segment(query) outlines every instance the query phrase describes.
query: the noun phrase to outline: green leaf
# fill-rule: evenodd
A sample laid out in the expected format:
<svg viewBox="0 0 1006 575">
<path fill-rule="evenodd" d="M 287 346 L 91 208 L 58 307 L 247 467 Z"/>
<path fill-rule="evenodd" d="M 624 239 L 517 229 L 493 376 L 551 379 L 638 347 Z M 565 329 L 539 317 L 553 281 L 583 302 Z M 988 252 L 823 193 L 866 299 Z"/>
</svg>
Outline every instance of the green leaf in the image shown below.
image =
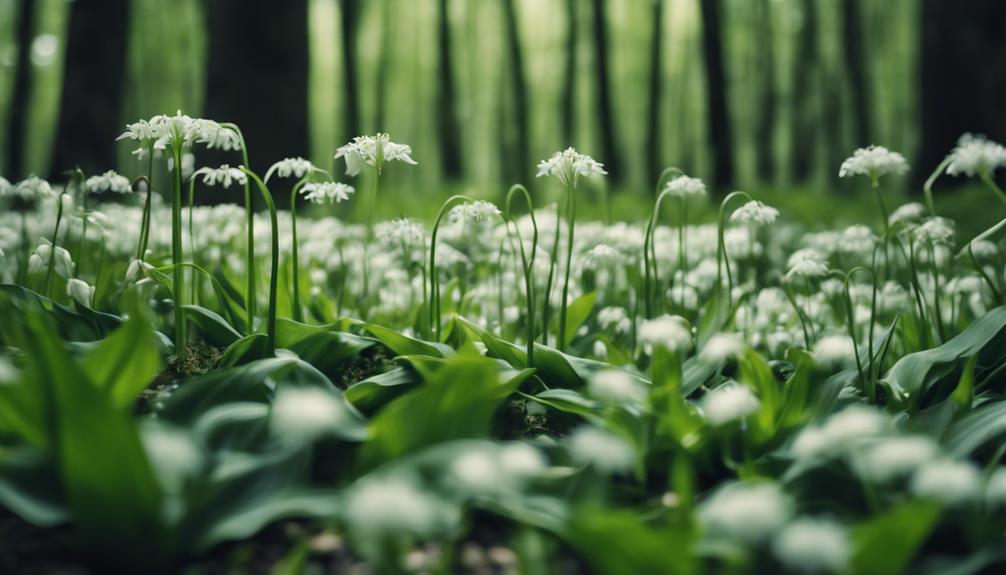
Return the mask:
<svg viewBox="0 0 1006 575">
<path fill-rule="evenodd" d="M 109 393 L 114 404 L 123 409 L 130 408 L 140 394 L 163 368 L 162 358 L 158 352 L 154 330 L 136 314 L 86 355 L 82 363 L 85 372 L 91 381 Z"/>
<path fill-rule="evenodd" d="M 416 386 L 421 380 L 415 371 L 401 366 L 360 381 L 347 388 L 345 393 L 347 400 L 364 413 L 373 413 L 381 406 Z"/>
<path fill-rule="evenodd" d="M 450 346 L 437 342 L 429 342 L 410 337 L 376 324 L 363 323 L 360 325 L 397 355 L 426 355 L 444 358 L 452 356 L 455 352 Z"/>
<path fill-rule="evenodd" d="M 576 335 L 580 327 L 589 317 L 598 296 L 597 292 L 591 292 L 582 295 L 573 300 L 567 307 L 567 311 L 565 331 L 563 341 L 567 342 L 571 342 Z"/>
<path fill-rule="evenodd" d="M 964 457 L 969 455 L 991 442 L 1000 440 L 1006 433 L 1006 402 L 999 401 L 985 404 L 973 409 L 950 426 L 943 438 L 944 447 L 954 455 Z"/>
<path fill-rule="evenodd" d="M 243 336 L 235 329 L 221 316 L 212 310 L 196 305 L 182 305 L 190 322 L 196 326 L 206 341 L 212 345 L 220 347 L 228 347 Z"/>
<path fill-rule="evenodd" d="M 659 527 L 648 525 L 634 513 L 627 511 L 617 511 L 598 508 L 589 508 L 578 511 L 569 523 L 569 541 L 587 560 L 593 568 L 592 572 L 616 575 L 666 575 L 698 573 L 698 566 L 693 548 L 695 534 L 683 528 Z"/>
<path fill-rule="evenodd" d="M 939 505 L 924 501 L 914 501 L 902 505 L 869 520 L 855 528 L 853 533 L 854 553 L 852 559 L 852 572 L 873 575 L 896 575 L 907 572 L 913 559 L 922 545 L 934 528 L 940 515 Z"/>
<path fill-rule="evenodd" d="M 41 451 L 36 448 L 24 448 L 0 456 L 0 505 L 9 509 L 27 522 L 39 527 L 50 527 L 64 523 L 70 519 L 70 514 L 59 478 L 48 457 Z"/>
</svg>

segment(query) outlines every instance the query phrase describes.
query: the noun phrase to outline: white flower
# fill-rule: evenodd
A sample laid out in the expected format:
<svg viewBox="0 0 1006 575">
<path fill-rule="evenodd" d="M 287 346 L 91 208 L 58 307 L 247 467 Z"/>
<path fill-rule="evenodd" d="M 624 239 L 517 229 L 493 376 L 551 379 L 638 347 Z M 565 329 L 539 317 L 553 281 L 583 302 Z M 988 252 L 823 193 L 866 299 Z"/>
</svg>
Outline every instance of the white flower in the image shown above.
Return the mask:
<svg viewBox="0 0 1006 575">
<path fill-rule="evenodd" d="M 923 436 L 905 436 L 880 439 L 876 444 L 869 446 L 860 460 L 863 474 L 874 481 L 883 483 L 912 473 L 922 465 L 934 458 L 938 452 L 938 446 L 930 438 Z"/>
<path fill-rule="evenodd" d="M 387 478 L 366 478 L 357 483 L 347 494 L 345 505 L 346 518 L 354 530 L 363 534 L 408 533 L 418 535 L 428 534 L 438 528 L 450 515 L 442 502 L 419 489 L 409 480 L 389 477 Z"/>
<path fill-rule="evenodd" d="M 125 276 L 125 281 L 130 282 L 134 281 L 140 278 L 141 272 L 145 274 L 145 272 L 154 269 L 154 266 L 139 259 L 134 258 L 130 260 Z"/>
<path fill-rule="evenodd" d="M 839 177 L 846 177 L 861 175 L 867 176 L 873 179 L 889 174 L 901 175 L 908 171 L 908 165 L 904 157 L 899 153 L 893 152 L 882 146 L 871 146 L 867 148 L 857 149 L 852 156 L 844 160 L 840 168 Z"/>
<path fill-rule="evenodd" d="M 732 222 L 765 226 L 773 225 L 779 216 L 778 210 L 756 200 L 753 200 L 746 203 L 737 209 L 732 213 L 730 218 Z"/>
<path fill-rule="evenodd" d="M 203 119 L 195 119 L 178 111 L 175 116 L 158 115 L 148 120 L 143 120 L 127 125 L 126 130 L 117 140 L 127 139 L 140 142 L 141 147 L 132 153 L 141 158 L 147 153 L 146 146 L 152 145 L 155 150 L 164 150 L 170 145 L 174 147 L 186 147 L 198 143 L 206 144 L 208 148 L 218 148 L 224 150 L 240 149 L 240 136 L 236 131 L 211 120 Z"/>
<path fill-rule="evenodd" d="M 606 330 L 613 330 L 617 333 L 628 334 L 632 328 L 632 322 L 628 315 L 627 311 L 623 307 L 607 306 L 598 311 L 597 320 L 600 326 Z"/>
<path fill-rule="evenodd" d="M 846 335 L 827 335 L 818 340 L 814 347 L 813 356 L 816 363 L 828 367 L 844 366 L 852 363 L 855 359 L 855 345 L 852 339 Z"/>
<path fill-rule="evenodd" d="M 49 241 L 45 239 L 41 239 L 38 246 L 29 258 L 28 269 L 29 274 L 37 274 L 47 271 L 52 251 L 52 247 Z M 61 247 L 57 247 L 55 252 L 54 261 L 54 270 L 57 275 L 64 278 L 69 278 L 73 269 L 73 264 L 72 259 L 68 251 Z"/>
<path fill-rule="evenodd" d="M 735 333 L 716 333 L 706 343 L 699 354 L 699 360 L 704 363 L 709 364 L 718 364 L 740 356 L 743 351 L 744 346 L 744 342 L 740 335 Z"/>
<path fill-rule="evenodd" d="M 390 230 L 389 234 L 392 239 L 403 243 L 408 246 L 420 244 L 425 241 L 425 231 L 422 225 L 404 217 L 395 219 L 390 222 Z"/>
<path fill-rule="evenodd" d="M 302 178 L 308 173 L 316 169 L 314 165 L 308 160 L 301 157 L 289 157 L 273 164 L 266 173 L 265 181 L 268 181 L 274 171 L 278 177 L 285 178 L 293 177 Z"/>
<path fill-rule="evenodd" d="M 643 384 L 626 371 L 617 369 L 603 369 L 593 374 L 588 382 L 588 392 L 590 396 L 605 404 L 613 405 L 636 404 L 643 402 L 647 398 L 648 390 Z"/>
<path fill-rule="evenodd" d="M 792 504 L 790 500 L 775 483 L 765 482 L 731 483 L 717 490 L 699 509 L 699 518 L 702 525 L 713 535 L 724 536 L 739 543 L 751 545 L 763 542 L 785 525 L 792 513 Z"/>
<path fill-rule="evenodd" d="M 584 265 L 603 269 L 614 267 L 624 263 L 624 257 L 621 252 L 614 248 L 605 244 L 598 244 L 589 250 L 585 255 L 585 260 Z"/>
<path fill-rule="evenodd" d="M 918 497 L 930 498 L 949 505 L 959 504 L 977 498 L 981 491 L 981 479 L 979 469 L 973 463 L 947 459 L 938 459 L 925 464 L 916 472 L 911 483 L 911 490 Z"/>
<path fill-rule="evenodd" d="M 574 460 L 582 465 L 590 465 L 604 473 L 615 473 L 624 472 L 630 469 L 635 461 L 635 452 L 633 446 L 617 435 L 595 426 L 581 426 L 569 437 L 568 441 L 570 454 Z"/>
<path fill-rule="evenodd" d="M 925 216 L 927 212 L 926 208 L 922 204 L 915 202 L 911 202 L 903 205 L 894 210 L 889 217 L 889 224 L 893 225 L 898 222 L 909 223 L 915 223 L 922 220 Z"/>
<path fill-rule="evenodd" d="M 975 135 L 967 133 L 961 136 L 956 146 L 950 154 L 951 161 L 947 168 L 947 173 L 951 175 L 965 174 L 970 177 L 991 175 L 996 169 L 1006 165 L 1006 148 L 982 135 Z"/>
<path fill-rule="evenodd" d="M 75 278 L 70 278 L 67 283 L 67 295 L 80 305 L 88 308 L 92 307 L 92 302 L 95 290 L 95 287 L 89 285 L 82 280 Z"/>
<path fill-rule="evenodd" d="M 706 194 L 706 187 L 702 179 L 681 175 L 670 180 L 665 184 L 664 191 L 670 195 L 683 198 L 685 197 L 702 196 Z"/>
<path fill-rule="evenodd" d="M 242 149 L 239 134 L 231 128 L 222 126 L 215 121 L 203 119 L 199 119 L 195 121 L 198 137 L 198 141 L 205 144 L 210 149 L 217 148 L 226 151 Z"/>
<path fill-rule="evenodd" d="M 0 197 L 5 197 L 9 195 L 13 187 L 8 180 L 0 176 Z"/>
<path fill-rule="evenodd" d="M 797 278 L 814 278 L 823 276 L 828 273 L 828 267 L 824 256 L 814 248 L 803 248 L 793 253 L 788 260 L 788 270 L 785 276 L 786 280 L 793 280 Z"/>
<path fill-rule="evenodd" d="M 923 241 L 927 241 L 934 244 L 947 244 L 952 243 L 955 233 L 954 228 L 954 224 L 951 220 L 940 217 L 934 217 L 926 220 L 915 229 L 915 236 L 917 240 Z"/>
<path fill-rule="evenodd" d="M 355 190 L 352 186 L 343 183 L 323 182 L 319 183 L 311 182 L 301 186 L 300 192 L 306 200 L 318 204 L 327 203 L 337 203 L 348 200 Z"/>
<path fill-rule="evenodd" d="M 300 441 L 313 439 L 330 431 L 337 430 L 347 417 L 346 409 L 334 394 L 317 387 L 280 386 L 276 394 L 271 416 L 271 425 L 277 435 L 289 440 Z"/>
<path fill-rule="evenodd" d="M 876 409 L 860 405 L 852 405 L 828 418 L 823 425 L 805 427 L 797 437 L 791 448 L 794 455 L 800 458 L 813 458 L 831 456 L 861 444 L 865 441 L 879 436 L 888 430 L 891 422 L 886 415 Z"/>
<path fill-rule="evenodd" d="M 538 167 L 537 177 L 548 176 L 554 176 L 567 186 L 575 186 L 580 176 L 607 175 L 602 164 L 597 162 L 588 155 L 578 153 L 572 146 L 565 150 L 554 153 L 549 159 L 539 162 Z"/>
<path fill-rule="evenodd" d="M 638 338 L 640 343 L 650 346 L 658 346 L 679 353 L 687 352 L 692 346 L 691 333 L 685 320 L 679 316 L 663 315 L 656 318 L 644 321 L 640 325 L 638 331 Z"/>
<path fill-rule="evenodd" d="M 90 193 L 95 193 L 107 191 L 123 194 L 131 191 L 130 181 L 125 177 L 118 174 L 114 170 L 109 170 L 103 174 L 90 177 L 85 182 L 85 188 Z"/>
<path fill-rule="evenodd" d="M 540 451 L 529 445 L 521 443 L 510 443 L 501 448 L 499 452 L 499 463 L 504 473 L 514 478 L 520 479 L 533 476 L 543 471 L 548 466 Z"/>
<path fill-rule="evenodd" d="M 224 188 L 228 188 L 233 184 L 244 185 L 247 181 L 247 176 L 241 169 L 231 167 L 227 164 L 223 164 L 218 168 L 212 168 L 204 167 L 199 169 L 195 175 L 203 174 L 202 181 L 205 185 L 214 186 L 218 184 Z"/>
<path fill-rule="evenodd" d="M 867 254 L 871 253 L 878 240 L 876 236 L 868 226 L 858 224 L 847 227 L 842 233 L 840 249 L 845 253 L 858 254 Z"/>
<path fill-rule="evenodd" d="M 826 572 L 845 572 L 852 552 L 852 546 L 846 529 L 839 524 L 828 520 L 809 518 L 799 518 L 787 525 L 773 540 L 772 549 L 777 558 L 788 568 L 794 571 L 811 573 Z"/>
<path fill-rule="evenodd" d="M 391 142 L 389 136 L 383 133 L 379 133 L 374 136 L 365 135 L 356 137 L 353 141 L 338 148 L 335 159 L 344 158 L 347 168 L 345 173 L 349 176 L 355 176 L 360 172 L 364 165 L 376 166 L 379 174 L 382 170 L 384 161 L 400 161 L 412 165 L 417 165 L 411 157 L 412 152 L 410 146 Z"/>
<path fill-rule="evenodd" d="M 32 175 L 12 186 L 10 191 L 12 195 L 26 201 L 35 201 L 52 197 L 56 194 L 48 182 L 36 176 Z"/>
<path fill-rule="evenodd" d="M 464 221 L 474 223 L 481 223 L 491 219 L 500 217 L 501 212 L 496 205 L 490 202 L 479 200 L 459 205 L 452 209 L 451 214 L 451 219 L 455 221 Z"/>
<path fill-rule="evenodd" d="M 743 419 L 755 413 L 760 409 L 761 403 L 748 387 L 737 383 L 729 382 L 710 391 L 702 398 L 701 404 L 706 420 L 712 425 L 717 427 Z"/>
<path fill-rule="evenodd" d="M 451 473 L 467 490 L 484 493 L 496 491 L 501 487 L 501 482 L 504 478 L 500 476 L 496 458 L 485 450 L 481 449 L 469 449 L 457 457 L 450 466 Z"/>
</svg>

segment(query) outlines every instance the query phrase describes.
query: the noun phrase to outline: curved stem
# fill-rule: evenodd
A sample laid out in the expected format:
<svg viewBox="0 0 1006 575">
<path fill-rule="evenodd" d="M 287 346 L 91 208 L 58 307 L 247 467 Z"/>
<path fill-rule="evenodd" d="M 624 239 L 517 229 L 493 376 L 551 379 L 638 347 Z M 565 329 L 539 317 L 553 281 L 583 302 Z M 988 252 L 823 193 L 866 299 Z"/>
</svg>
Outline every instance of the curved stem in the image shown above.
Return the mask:
<svg viewBox="0 0 1006 575">
<path fill-rule="evenodd" d="M 65 190 L 56 197 L 57 205 L 57 215 L 50 247 L 50 255 L 43 287 L 43 294 L 48 298 L 51 286 L 52 276 L 54 270 L 58 236 L 63 212 L 63 197 Z"/>
<path fill-rule="evenodd" d="M 567 184 L 567 252 L 565 264 L 565 270 L 563 287 L 561 296 L 559 329 L 557 336 L 558 343 L 557 347 L 559 351 L 563 351 L 565 346 L 568 299 L 568 290 L 570 275 L 573 248 L 576 212 L 576 208 L 574 188 L 572 183 Z"/>
<path fill-rule="evenodd" d="M 651 266 L 655 266 L 655 254 L 651 259 L 651 246 L 657 214 L 661 200 L 663 186 L 668 177 L 673 174 L 681 175 L 685 174 L 680 169 L 673 167 L 668 167 L 663 170 L 659 176 L 656 184 L 654 194 L 657 198 L 646 229 L 643 248 L 644 266 L 643 298 L 646 317 L 650 319 L 653 315 L 652 303 L 653 295 L 653 287 L 651 283 Z"/>
<path fill-rule="evenodd" d="M 853 303 L 850 291 L 850 280 L 858 271 L 869 271 L 866 267 L 858 266 L 848 271 L 844 277 L 844 299 L 847 315 L 847 328 L 848 334 L 853 344 L 856 365 L 860 380 L 865 385 L 870 385 L 865 375 L 857 338 L 857 334 L 855 328 L 855 317 Z M 873 403 L 875 399 L 874 390 L 868 387 L 867 392 L 870 403 Z M 870 352 L 872 356 L 872 342 L 871 342 Z"/>
<path fill-rule="evenodd" d="M 277 211 L 273 197 L 268 188 L 256 174 L 249 169 L 242 168 L 249 178 L 254 180 L 266 204 L 270 214 L 271 232 L 271 266 L 267 320 L 267 333 L 268 349 L 270 353 L 275 350 L 276 340 L 276 306 L 279 270 L 279 235 Z"/>
<path fill-rule="evenodd" d="M 146 190 L 146 195 L 141 224 L 141 231 L 137 257 L 138 260 L 143 260 L 148 246 L 151 218 L 151 202 L 152 186 L 153 160 L 153 142 L 151 141 L 148 145 L 147 153 L 148 157 L 148 170 L 146 176 L 141 176 L 134 184 L 141 181 L 145 184 Z"/>
<path fill-rule="evenodd" d="M 431 234 L 429 265 L 429 271 L 430 295 L 432 302 L 429 315 L 428 328 L 433 330 L 436 341 L 440 341 L 441 329 L 441 309 L 440 304 L 439 281 L 435 263 L 436 241 L 439 225 L 448 208 L 457 201 L 472 201 L 469 197 L 462 195 L 454 195 L 447 199 L 441 207 L 436 218 Z"/>
<path fill-rule="evenodd" d="M 247 313 L 246 326 L 247 333 L 251 333 L 254 329 L 254 320 L 257 310 L 257 279 L 255 253 L 254 219 L 255 215 L 254 197 L 251 191 L 251 182 L 246 180 L 244 188 L 245 194 L 246 224 L 246 295 L 246 309 Z M 241 130 L 235 123 L 221 123 L 222 127 L 234 130 L 238 135 L 241 147 L 243 167 L 244 171 L 250 172 L 250 167 L 246 143 Z"/>
<path fill-rule="evenodd" d="M 296 201 L 301 187 L 307 182 L 308 176 L 304 176 L 291 188 L 290 209 L 292 232 L 292 244 L 291 249 L 293 284 L 292 304 L 293 308 L 293 319 L 297 322 L 303 323 L 303 315 L 300 298 L 300 288 L 299 279 L 300 275 L 299 264 L 299 254 L 297 228 L 297 214 Z"/>
<path fill-rule="evenodd" d="M 727 253 L 725 246 L 725 226 L 726 210 L 728 205 L 734 198 L 741 197 L 747 198 L 748 202 L 752 199 L 750 195 L 742 191 L 734 191 L 727 195 L 723 200 L 720 205 L 717 223 L 718 230 L 717 231 L 718 242 L 717 249 L 717 292 L 722 291 L 722 271 L 725 263 L 728 279 L 728 288 L 727 293 L 728 309 L 731 305 L 733 281 Z"/>
<path fill-rule="evenodd" d="M 536 309 L 534 293 L 533 269 L 538 241 L 538 228 L 535 217 L 532 199 L 527 189 L 522 184 L 514 184 L 507 193 L 504 211 L 508 232 L 512 229 L 519 247 L 525 282 L 527 336 L 526 351 L 528 368 L 533 366 L 534 341 L 535 337 L 535 313 Z M 512 198 L 517 191 L 521 193 L 527 205 L 532 222 L 533 232 L 531 255 L 530 259 L 527 258 L 519 228 L 513 221 L 511 211 Z"/>
<path fill-rule="evenodd" d="M 995 192 L 998 198 L 1006 204 L 1006 194 L 995 182 L 988 171 L 985 171 L 980 174 L 980 179 L 994 192 Z"/>
<path fill-rule="evenodd" d="M 952 160 L 951 156 L 944 157 L 944 159 L 931 174 L 927 179 L 923 187 L 924 195 L 927 209 L 931 217 L 935 217 L 936 215 L 932 194 L 932 187 L 937 179 L 949 165 Z"/>
</svg>

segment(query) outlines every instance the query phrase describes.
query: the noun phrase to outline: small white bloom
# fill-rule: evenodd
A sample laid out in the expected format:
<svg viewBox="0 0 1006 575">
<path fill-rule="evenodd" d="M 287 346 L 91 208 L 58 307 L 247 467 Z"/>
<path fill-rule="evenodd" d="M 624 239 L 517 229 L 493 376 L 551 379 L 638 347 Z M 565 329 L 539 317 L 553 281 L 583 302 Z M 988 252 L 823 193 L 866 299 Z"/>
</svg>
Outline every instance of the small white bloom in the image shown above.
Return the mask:
<svg viewBox="0 0 1006 575">
<path fill-rule="evenodd" d="M 849 365 L 855 361 L 855 345 L 852 339 L 846 335 L 827 335 L 818 340 L 814 347 L 813 356 L 816 363 L 830 368 L 845 366 Z"/>
<path fill-rule="evenodd" d="M 376 166 L 379 174 L 383 168 L 383 163 L 387 161 L 400 161 L 412 165 L 417 165 L 411 157 L 412 152 L 410 146 L 391 142 L 389 136 L 383 133 L 379 133 L 374 136 L 358 136 L 352 141 L 338 148 L 335 159 L 344 159 L 346 163 L 346 174 L 351 177 L 357 175 L 365 165 Z"/>
<path fill-rule="evenodd" d="M 47 181 L 32 175 L 14 185 L 10 191 L 13 195 L 25 201 L 36 201 L 49 198 L 54 196 L 55 192 Z"/>
<path fill-rule="evenodd" d="M 718 364 L 739 357 L 743 351 L 744 343 L 740 335 L 735 333 L 716 333 L 706 343 L 699 354 L 699 361 L 709 364 Z"/>
<path fill-rule="evenodd" d="M 510 443 L 501 448 L 499 452 L 499 464 L 505 474 L 516 479 L 521 479 L 533 476 L 543 471 L 547 466 L 545 459 L 538 449 L 524 443 Z"/>
<path fill-rule="evenodd" d="M 362 480 L 349 490 L 346 499 L 346 518 L 352 528 L 361 534 L 376 535 L 398 533 L 408 533 L 418 535 L 428 534 L 437 529 L 448 515 L 443 503 L 418 488 L 409 480 L 390 478 L 367 478 Z"/>
<path fill-rule="evenodd" d="M 867 148 L 857 149 L 852 156 L 843 161 L 839 173 L 839 177 L 848 177 L 858 175 L 863 175 L 872 178 L 877 178 L 889 174 L 901 175 L 908 171 L 908 165 L 904 157 L 899 153 L 893 152 L 882 146 L 871 146 Z"/>
<path fill-rule="evenodd" d="M 310 161 L 301 157 L 294 157 L 290 158 L 286 158 L 272 165 L 267 172 L 265 180 L 268 181 L 274 171 L 278 177 L 285 178 L 293 177 L 302 178 L 308 173 L 316 169 Z"/>
<path fill-rule="evenodd" d="M 588 392 L 590 396 L 605 404 L 614 405 L 637 404 L 645 401 L 648 391 L 644 385 L 626 371 L 615 369 L 605 369 L 594 373 L 588 382 Z"/>
<path fill-rule="evenodd" d="M 952 244 L 955 233 L 954 224 L 950 219 L 939 217 L 934 217 L 926 220 L 915 229 L 915 238 L 920 241 L 926 241 L 935 244 Z"/>
<path fill-rule="evenodd" d="M 860 405 L 852 405 L 828 418 L 823 425 L 805 427 L 796 438 L 791 449 L 794 455 L 800 458 L 809 458 L 826 457 L 841 453 L 860 445 L 865 441 L 879 437 L 890 428 L 890 420 L 885 414 L 873 408 Z"/>
<path fill-rule="evenodd" d="M 938 452 L 938 447 L 934 441 L 924 436 L 904 436 L 880 439 L 876 444 L 869 446 L 860 461 L 862 465 L 862 472 L 871 480 L 882 483 L 911 474 L 922 465 L 935 458 Z"/>
<path fill-rule="evenodd" d="M 636 456 L 633 446 L 624 439 L 610 432 L 595 426 L 583 426 L 574 431 L 568 440 L 569 450 L 573 459 L 582 465 L 590 465 L 604 473 L 615 473 L 624 472 L 630 469 L 635 461 Z"/>
<path fill-rule="evenodd" d="M 566 150 L 554 153 L 549 159 L 539 162 L 538 167 L 537 177 L 553 175 L 565 185 L 575 186 L 580 176 L 607 175 L 602 164 L 597 162 L 588 155 L 578 153 L 574 148 L 570 147 Z"/>
<path fill-rule="evenodd" d="M 756 200 L 753 200 L 746 203 L 734 211 L 731 215 L 731 221 L 736 223 L 751 224 L 763 226 L 768 226 L 774 224 L 779 215 L 778 210 Z"/>
<path fill-rule="evenodd" d="M 699 509 L 699 518 L 701 523 L 713 536 L 724 536 L 743 544 L 751 545 L 763 542 L 783 527 L 792 515 L 792 502 L 774 482 L 754 482 L 752 483 L 731 483 L 717 490 Z"/>
<path fill-rule="evenodd" d="M 691 197 L 702 196 L 706 194 L 706 187 L 702 179 L 681 175 L 668 181 L 665 185 L 664 190 L 670 195 L 678 197 Z"/>
<path fill-rule="evenodd" d="M 589 250 L 584 257 L 584 266 L 596 269 L 610 269 L 624 263 L 624 257 L 620 251 L 612 247 L 605 244 L 598 244 Z"/>
<path fill-rule="evenodd" d="M 878 241 L 877 237 L 868 226 L 857 224 L 848 227 L 842 232 L 840 250 L 846 253 L 869 255 Z"/>
<path fill-rule="evenodd" d="M 470 449 L 458 456 L 453 462 L 450 467 L 451 474 L 467 489 L 474 492 L 486 493 L 498 491 L 503 479 L 500 475 L 496 459 L 493 455 L 481 449 Z"/>
<path fill-rule="evenodd" d="M 479 200 L 464 203 L 453 208 L 451 212 L 451 219 L 455 221 L 462 221 L 474 223 L 480 223 L 500 217 L 501 212 L 497 206 L 490 202 Z"/>
<path fill-rule="evenodd" d="M 85 182 L 85 187 L 89 193 L 97 193 L 107 191 L 123 194 L 131 192 L 131 186 L 128 178 L 120 175 L 113 170 L 109 170 L 103 174 L 90 177 Z"/>
<path fill-rule="evenodd" d="M 950 154 L 951 161 L 947 168 L 947 174 L 956 175 L 964 174 L 970 177 L 978 176 L 987 176 L 991 174 L 998 168 L 1006 166 L 1006 148 L 982 135 L 975 135 L 967 133 L 961 136 L 956 146 Z"/>
<path fill-rule="evenodd" d="M 839 524 L 828 520 L 809 518 L 799 518 L 787 525 L 773 540 L 772 549 L 777 558 L 790 569 L 797 572 L 817 573 L 822 572 L 845 572 L 852 552 L 852 545 L 846 529 Z"/>
<path fill-rule="evenodd" d="M 346 420 L 346 410 L 335 395 L 323 389 L 315 387 L 281 386 L 277 392 L 272 411 L 271 424 L 276 434 L 286 439 L 297 441 L 310 440 L 338 428 Z"/>
<path fill-rule="evenodd" d="M 911 484 L 911 489 L 914 494 L 919 497 L 931 498 L 949 505 L 961 504 L 979 497 L 981 492 L 981 479 L 979 469 L 973 463 L 946 459 L 940 459 L 926 463 L 916 472 Z"/>
<path fill-rule="evenodd" d="M 92 307 L 92 302 L 95 290 L 95 287 L 88 284 L 82 280 L 75 278 L 70 278 L 67 283 L 67 295 L 80 305 L 88 308 Z"/>
<path fill-rule="evenodd" d="M 244 185 L 247 181 L 247 176 L 241 169 L 232 167 L 226 164 L 222 164 L 219 168 L 212 168 L 204 167 L 199 169 L 195 175 L 202 174 L 202 182 L 206 185 L 212 186 L 219 185 L 224 188 L 228 188 L 233 184 Z"/>
<path fill-rule="evenodd" d="M 729 382 L 708 392 L 702 399 L 701 403 L 704 416 L 710 424 L 717 427 L 741 420 L 757 412 L 761 408 L 761 403 L 748 387 L 737 383 Z"/>
<path fill-rule="evenodd" d="M 617 333 L 628 334 L 632 328 L 632 322 L 628 315 L 627 311 L 621 307 L 609 306 L 601 309 L 598 313 L 597 320 L 601 327 L 606 330 L 613 330 Z"/>
<path fill-rule="evenodd" d="M 658 346 L 679 353 L 687 352 L 692 347 L 692 337 L 686 321 L 679 316 L 663 315 L 656 318 L 644 321 L 639 325 L 638 338 L 641 344 L 652 346 Z"/>
<path fill-rule="evenodd" d="M 395 240 L 403 243 L 407 246 L 420 245 L 424 242 L 426 233 L 422 225 L 404 217 L 395 219 L 390 222 L 390 237 Z"/>
<path fill-rule="evenodd" d="M 351 194 L 355 193 L 355 189 L 351 186 L 343 183 L 323 182 L 319 183 L 311 182 L 301 186 L 300 192 L 306 200 L 317 204 L 328 203 L 338 203 L 348 200 Z"/>
<path fill-rule="evenodd" d="M 797 278 L 815 278 L 825 276 L 828 272 L 828 267 L 824 256 L 814 248 L 803 248 L 793 253 L 788 260 L 788 270 L 785 276 L 786 280 L 793 280 Z"/>
<path fill-rule="evenodd" d="M 910 202 L 899 207 L 892 212 L 889 217 L 889 224 L 893 225 L 899 222 L 906 223 L 916 223 L 922 220 L 925 216 L 927 212 L 926 208 L 922 204 L 915 202 Z"/>
</svg>

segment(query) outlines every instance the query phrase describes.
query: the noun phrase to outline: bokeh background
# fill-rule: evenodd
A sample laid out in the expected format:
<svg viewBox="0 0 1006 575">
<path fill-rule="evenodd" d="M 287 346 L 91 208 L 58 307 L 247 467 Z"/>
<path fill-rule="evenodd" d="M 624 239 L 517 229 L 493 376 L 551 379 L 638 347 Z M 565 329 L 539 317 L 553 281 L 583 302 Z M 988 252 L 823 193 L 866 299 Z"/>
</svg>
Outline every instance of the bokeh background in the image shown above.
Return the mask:
<svg viewBox="0 0 1006 575">
<path fill-rule="evenodd" d="M 359 133 L 388 132 L 395 141 L 412 144 L 419 168 L 388 170 L 386 188 L 400 200 L 383 206 L 390 213 L 412 204 L 424 214 L 458 188 L 492 198 L 512 182 L 532 180 L 535 162 L 570 144 L 604 162 L 617 211 L 646 210 L 656 175 L 669 164 L 706 179 L 715 193 L 741 187 L 801 205 L 807 218 L 860 205 L 856 184 L 837 181 L 838 164 L 855 148 L 877 142 L 906 154 L 914 170 L 895 186 L 909 196 L 965 130 L 1006 140 L 1006 2 L 995 0 L 0 0 L 0 172 L 11 181 L 33 173 L 59 180 L 63 171 L 79 164 L 87 173 L 112 168 L 133 176 L 142 170 L 125 145 L 114 142 L 126 122 L 180 109 L 189 114 L 238 123 L 247 135 L 253 167 L 261 171 L 284 156 L 303 155 L 328 168 L 336 147 Z M 965 192 L 956 193 L 970 207 L 981 199 Z"/>
</svg>

